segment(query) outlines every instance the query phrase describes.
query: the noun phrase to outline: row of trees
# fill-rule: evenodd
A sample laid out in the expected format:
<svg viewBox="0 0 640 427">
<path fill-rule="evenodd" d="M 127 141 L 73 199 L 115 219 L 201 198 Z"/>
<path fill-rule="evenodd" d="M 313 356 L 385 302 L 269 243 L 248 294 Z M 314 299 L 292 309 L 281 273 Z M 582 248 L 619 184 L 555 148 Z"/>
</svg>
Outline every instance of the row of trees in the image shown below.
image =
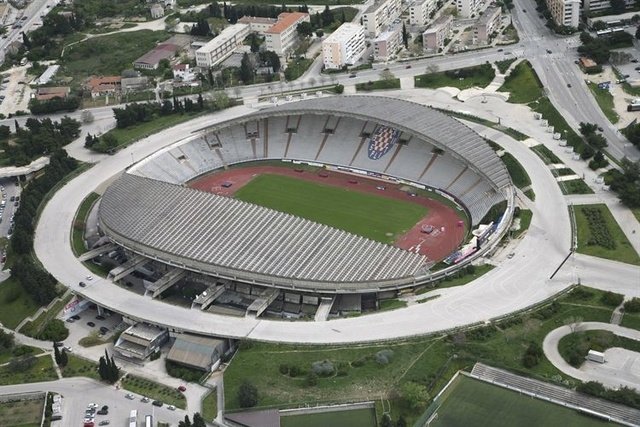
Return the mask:
<svg viewBox="0 0 640 427">
<path fill-rule="evenodd" d="M 606 167 L 609 163 L 601 150 L 608 146 L 606 138 L 601 134 L 597 132 L 600 128 L 595 124 L 581 122 L 579 129 L 583 139 L 586 143 L 581 153 L 581 159 L 586 160 L 592 159 L 589 162 L 589 166 L 592 170 L 596 170 L 600 168 Z"/>
<path fill-rule="evenodd" d="M 69 96 L 64 98 L 56 97 L 48 100 L 40 101 L 34 98 L 29 101 L 29 109 L 33 115 L 48 114 L 63 111 L 73 111 L 79 108 L 80 104 L 80 99 L 75 96 Z"/>
<path fill-rule="evenodd" d="M 68 356 L 66 350 L 60 350 L 59 346 L 56 346 L 54 342 L 54 358 L 56 363 L 59 367 L 64 368 L 68 363 Z"/>
<path fill-rule="evenodd" d="M 180 421 L 178 425 L 178 427 L 206 427 L 206 423 L 204 419 L 200 414 L 201 413 L 197 412 L 193 415 L 193 421 L 190 420 L 188 415 L 186 416 L 185 417 L 184 421 Z"/>
<path fill-rule="evenodd" d="M 59 148 L 50 155 L 50 164 L 45 167 L 42 175 L 29 183 L 23 191 L 21 204 L 15 215 L 14 229 L 10 242 L 12 251 L 15 257 L 12 269 L 12 275 L 36 303 L 43 305 L 47 304 L 57 296 L 56 281 L 51 275 L 34 262 L 32 256 L 34 229 L 38 208 L 48 192 L 69 173 L 76 169 L 77 165 L 76 160 L 68 156 L 66 152 Z"/>
<path fill-rule="evenodd" d="M 621 163 L 621 167 L 622 171 L 615 169 L 609 172 L 608 182 L 611 190 L 616 192 L 621 202 L 625 205 L 631 208 L 640 208 L 640 161 L 633 162 L 625 158 Z"/>
<path fill-rule="evenodd" d="M 593 37 L 587 32 L 581 32 L 580 39 L 582 45 L 578 47 L 578 52 L 593 59 L 596 63 L 601 64 L 606 63 L 609 59 L 611 53 L 611 49 L 622 47 L 631 46 L 633 42 L 633 36 L 625 32 L 616 32 L 607 37 Z"/>
<path fill-rule="evenodd" d="M 9 127 L 5 125 L 0 126 L 0 146 L 8 157 L 11 164 L 19 166 L 27 164 L 36 158 L 53 152 L 74 140 L 80 135 L 80 123 L 77 121 L 68 117 L 63 117 L 59 122 L 55 122 L 48 118 L 42 119 L 28 118 L 23 129 L 15 120 L 15 133 L 12 133 Z"/>
<path fill-rule="evenodd" d="M 120 372 L 120 368 L 116 364 L 112 356 L 110 357 L 106 349 L 105 350 L 105 355 L 100 357 L 99 362 L 98 371 L 99 375 L 102 380 L 112 384 L 119 380 Z"/>
</svg>

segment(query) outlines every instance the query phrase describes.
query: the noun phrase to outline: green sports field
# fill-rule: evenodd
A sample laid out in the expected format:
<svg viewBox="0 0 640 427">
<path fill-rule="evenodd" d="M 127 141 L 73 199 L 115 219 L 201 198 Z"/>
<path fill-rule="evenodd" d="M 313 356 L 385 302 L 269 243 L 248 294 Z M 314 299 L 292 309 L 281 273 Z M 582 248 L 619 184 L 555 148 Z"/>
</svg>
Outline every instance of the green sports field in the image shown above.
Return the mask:
<svg viewBox="0 0 640 427">
<path fill-rule="evenodd" d="M 581 414 L 571 409 L 524 395 L 468 377 L 460 376 L 454 385 L 453 389 L 437 411 L 437 418 L 431 423 L 429 427 L 511 427 L 515 426 L 522 427 L 557 426 L 568 427 L 596 427 L 618 425 Z"/>
<path fill-rule="evenodd" d="M 343 230 L 384 243 L 393 243 L 397 237 L 405 233 L 427 214 L 427 208 L 414 203 L 396 200 L 342 188 L 305 181 L 285 176 L 265 174 L 256 177 L 235 193 L 236 198 L 245 201 L 298 216 Z"/>
</svg>

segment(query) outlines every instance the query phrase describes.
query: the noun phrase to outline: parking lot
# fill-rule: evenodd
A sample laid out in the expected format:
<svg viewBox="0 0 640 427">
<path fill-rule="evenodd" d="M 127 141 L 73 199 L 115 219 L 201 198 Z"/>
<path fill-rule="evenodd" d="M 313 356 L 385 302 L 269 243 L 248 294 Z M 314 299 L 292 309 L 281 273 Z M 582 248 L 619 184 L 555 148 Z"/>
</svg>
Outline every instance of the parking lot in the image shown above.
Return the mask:
<svg viewBox="0 0 640 427">
<path fill-rule="evenodd" d="M 128 425 L 127 421 L 131 410 L 138 410 L 138 426 L 146 415 L 152 415 L 155 421 L 161 421 L 168 422 L 172 425 L 177 425 L 179 421 L 184 419 L 186 412 L 179 409 L 169 410 L 166 404 L 161 407 L 152 406 L 151 402 L 142 402 L 141 396 L 133 395 L 133 400 L 125 397 L 129 393 L 124 390 L 120 390 L 113 386 L 104 385 L 97 382 L 85 379 L 74 378 L 60 381 L 61 384 L 52 387 L 63 396 L 62 403 L 62 420 L 53 422 L 51 427 L 83 426 L 88 405 L 96 404 L 96 413 L 93 419 L 95 426 L 99 426 L 101 421 L 109 421 L 109 425 L 120 426 Z M 98 415 L 97 412 L 105 405 L 109 408 L 106 415 Z"/>
<path fill-rule="evenodd" d="M 77 314 L 72 321 L 67 320 L 66 325 L 69 330 L 69 336 L 65 341 L 65 346 L 72 347 L 72 349 L 77 348 L 79 340 L 92 334 L 96 334 L 101 339 L 106 341 L 111 339 L 118 326 L 122 323 L 122 319 L 121 315 L 115 314 L 106 311 L 100 316 L 96 306 L 92 304 L 85 310 Z"/>
</svg>

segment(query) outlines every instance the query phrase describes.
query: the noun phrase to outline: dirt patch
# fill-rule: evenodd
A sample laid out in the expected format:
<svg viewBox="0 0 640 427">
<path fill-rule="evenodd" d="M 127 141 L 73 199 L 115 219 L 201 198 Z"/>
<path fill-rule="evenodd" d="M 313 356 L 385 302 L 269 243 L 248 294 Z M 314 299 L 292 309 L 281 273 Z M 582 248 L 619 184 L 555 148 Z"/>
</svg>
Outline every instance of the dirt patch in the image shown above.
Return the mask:
<svg viewBox="0 0 640 427">
<path fill-rule="evenodd" d="M 246 167 L 239 167 L 213 173 L 199 178 L 189 183 L 189 187 L 223 196 L 231 197 L 253 178 L 262 174 L 274 174 L 293 177 L 304 180 L 339 187 L 343 187 L 387 198 L 406 201 L 424 206 L 428 209 L 428 214 L 424 217 L 407 232 L 395 240 L 394 245 L 400 248 L 427 256 L 429 260 L 439 262 L 459 247 L 465 237 L 465 227 L 461 223 L 462 219 L 456 210 L 436 200 L 404 191 L 397 185 L 371 178 L 328 170 L 266 165 L 262 166 L 251 165 Z M 423 228 L 428 228 L 431 232 L 425 233 Z"/>
</svg>

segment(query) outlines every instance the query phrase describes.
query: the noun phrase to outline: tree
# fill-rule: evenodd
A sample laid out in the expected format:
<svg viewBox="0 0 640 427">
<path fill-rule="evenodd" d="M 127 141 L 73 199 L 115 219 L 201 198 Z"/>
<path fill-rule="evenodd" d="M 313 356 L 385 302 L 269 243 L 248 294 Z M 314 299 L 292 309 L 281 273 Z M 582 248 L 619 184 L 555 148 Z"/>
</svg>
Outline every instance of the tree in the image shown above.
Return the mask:
<svg viewBox="0 0 640 427">
<path fill-rule="evenodd" d="M 184 421 L 180 421 L 178 425 L 180 427 L 192 427 L 192 424 L 188 416 L 189 415 L 185 415 L 185 417 Z"/>
<path fill-rule="evenodd" d="M 332 11 L 331 10 L 327 4 L 321 15 L 322 27 L 326 27 L 330 25 L 334 22 L 334 16 Z"/>
<path fill-rule="evenodd" d="M 305 38 L 310 37 L 313 33 L 313 28 L 310 22 L 301 22 L 296 28 L 297 33 L 300 37 Z"/>
<path fill-rule="evenodd" d="M 245 380 L 240 386 L 238 390 L 238 400 L 240 407 L 245 408 L 249 408 L 257 405 L 258 401 L 258 392 L 256 387 L 252 384 Z"/>
<path fill-rule="evenodd" d="M 57 365 L 60 365 L 61 361 L 61 356 L 59 348 L 54 344 L 54 359 Z"/>
<path fill-rule="evenodd" d="M 200 414 L 199 412 L 195 412 L 193 416 L 193 424 L 192 422 L 193 427 L 206 427 L 206 423 L 204 419 Z"/>
<path fill-rule="evenodd" d="M 401 390 L 401 394 L 402 398 L 406 401 L 411 408 L 415 409 L 419 409 L 427 403 L 429 399 L 429 394 L 425 385 L 410 381 L 402 385 Z"/>
<path fill-rule="evenodd" d="M 394 427 L 394 425 L 390 415 L 388 413 L 384 413 L 382 417 L 381 424 L 380 422 L 381 427 Z"/>
<path fill-rule="evenodd" d="M 60 354 L 60 360 L 58 364 L 61 368 L 64 368 L 68 363 L 68 356 L 66 351 L 64 349 Z"/>
<path fill-rule="evenodd" d="M 405 48 L 408 48 L 409 36 L 408 32 L 406 28 L 406 25 L 403 21 L 402 34 L 402 38 Z"/>
<path fill-rule="evenodd" d="M 30 40 L 28 36 L 25 32 L 22 32 L 22 34 L 23 44 L 26 50 L 30 50 L 32 45 Z"/>
<path fill-rule="evenodd" d="M 246 84 L 250 84 L 253 79 L 254 70 L 250 59 L 248 54 L 244 53 L 241 61 L 241 65 L 239 73 L 241 81 Z"/>
<path fill-rule="evenodd" d="M 388 68 L 381 71 L 380 76 L 382 80 L 386 80 L 386 81 L 390 80 L 394 80 L 396 77 Z"/>
<path fill-rule="evenodd" d="M 398 419 L 396 423 L 396 427 L 407 427 L 407 422 L 404 417 L 404 416 L 401 415 Z"/>
<path fill-rule="evenodd" d="M 640 26 L 638 26 L 636 31 L 635 36 L 636 39 L 640 39 Z"/>
</svg>

